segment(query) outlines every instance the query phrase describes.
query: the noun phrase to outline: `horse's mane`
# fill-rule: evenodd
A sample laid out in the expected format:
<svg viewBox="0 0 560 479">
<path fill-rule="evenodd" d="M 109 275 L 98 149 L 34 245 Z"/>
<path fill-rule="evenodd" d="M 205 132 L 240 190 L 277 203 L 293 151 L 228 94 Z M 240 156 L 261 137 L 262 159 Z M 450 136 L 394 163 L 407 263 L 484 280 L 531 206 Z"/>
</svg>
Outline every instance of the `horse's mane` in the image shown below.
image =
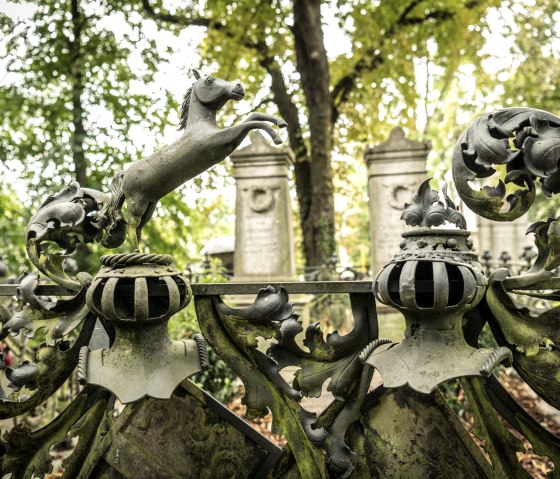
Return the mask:
<svg viewBox="0 0 560 479">
<path fill-rule="evenodd" d="M 179 131 L 185 129 L 187 123 L 189 110 L 190 106 L 191 96 L 193 90 L 194 84 L 186 91 L 183 102 L 181 106 L 181 115 L 180 122 Z"/>
</svg>

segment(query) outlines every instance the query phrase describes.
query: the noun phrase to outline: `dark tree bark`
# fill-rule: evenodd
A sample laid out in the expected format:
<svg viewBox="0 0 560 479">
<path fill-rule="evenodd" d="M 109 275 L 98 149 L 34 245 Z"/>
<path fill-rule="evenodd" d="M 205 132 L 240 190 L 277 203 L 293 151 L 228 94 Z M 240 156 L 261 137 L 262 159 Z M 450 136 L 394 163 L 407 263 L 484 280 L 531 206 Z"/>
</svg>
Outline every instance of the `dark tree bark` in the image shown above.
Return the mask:
<svg viewBox="0 0 560 479">
<path fill-rule="evenodd" d="M 294 17 L 293 31 L 295 43 L 297 69 L 300 74 L 302 86 L 309 112 L 308 120 L 310 132 L 310 174 L 304 177 L 301 185 L 306 193 L 306 210 L 300 216 L 303 235 L 303 245 L 307 266 L 323 266 L 335 251 L 333 180 L 331 162 L 332 138 L 330 76 L 327 53 L 325 48 L 321 20 L 321 0 L 296 0 L 293 7 Z"/>
<path fill-rule="evenodd" d="M 85 114 L 82 99 L 84 88 L 84 78 L 85 74 L 82 53 L 82 31 L 86 18 L 80 8 L 79 0 L 71 0 L 71 12 L 72 38 L 68 38 L 68 47 L 70 58 L 70 76 L 72 84 L 71 94 L 73 131 L 71 137 L 71 146 L 75 178 L 81 187 L 93 187 L 87 173 L 87 162 L 84 145 L 87 133 L 84 124 L 84 118 Z M 87 269 L 93 266 L 90 248 L 85 243 L 81 243 L 77 245 L 79 254 L 76 255 L 78 266 L 81 270 Z"/>
<path fill-rule="evenodd" d="M 71 0 L 71 9 L 72 37 L 68 39 L 68 48 L 71 61 L 70 73 L 72 84 L 71 98 L 72 102 L 72 119 L 73 129 L 71 139 L 72 154 L 74 165 L 76 181 L 83 187 L 87 187 L 91 186 L 87 173 L 87 162 L 85 157 L 84 144 L 87 135 L 84 125 L 84 110 L 82 101 L 82 97 L 84 90 L 84 70 L 83 61 L 81 53 L 81 34 L 85 19 L 83 14 L 80 9 L 79 0 Z"/>
</svg>

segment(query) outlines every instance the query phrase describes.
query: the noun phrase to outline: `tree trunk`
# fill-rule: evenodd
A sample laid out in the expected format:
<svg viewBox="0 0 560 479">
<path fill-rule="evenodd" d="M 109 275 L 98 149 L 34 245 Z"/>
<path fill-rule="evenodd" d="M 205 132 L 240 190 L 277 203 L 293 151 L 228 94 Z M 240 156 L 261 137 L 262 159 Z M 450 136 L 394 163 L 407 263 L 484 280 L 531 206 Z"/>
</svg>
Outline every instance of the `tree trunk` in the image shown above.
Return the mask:
<svg viewBox="0 0 560 479">
<path fill-rule="evenodd" d="M 73 38 L 69 39 L 69 52 L 71 59 L 71 67 L 70 74 L 72 85 L 72 119 L 73 129 L 71 139 L 71 145 L 75 177 L 82 187 L 91 187 L 87 174 L 87 162 L 85 157 L 84 146 L 86 135 L 83 118 L 84 118 L 84 111 L 82 101 L 82 97 L 84 90 L 84 73 L 83 60 L 81 54 L 81 33 L 85 19 L 80 9 L 79 0 L 71 0 L 71 10 L 72 32 Z"/>
<path fill-rule="evenodd" d="M 305 162 L 297 164 L 295 169 L 303 235 L 303 247 L 307 266 L 323 266 L 335 252 L 334 198 L 331 159 L 332 138 L 330 76 L 328 59 L 324 43 L 321 19 L 321 2 L 317 0 L 295 0 L 293 9 L 294 13 L 294 22 L 293 31 L 295 42 L 297 69 L 300 74 L 302 87 L 309 112 L 308 116 L 310 135 L 310 164 Z"/>
<path fill-rule="evenodd" d="M 71 94 L 72 106 L 72 119 L 73 129 L 71 139 L 71 145 L 75 179 L 82 187 L 92 187 L 91 182 L 87 174 L 87 161 L 85 156 L 84 143 L 87 135 L 84 124 L 84 110 L 82 102 L 82 96 L 85 88 L 84 79 L 85 74 L 82 53 L 82 31 L 86 18 L 80 10 L 79 0 L 71 0 L 72 37 L 68 42 L 69 53 L 71 61 L 70 75 L 72 86 Z M 76 258 L 79 270 L 89 269 L 94 266 L 90 248 L 84 243 L 78 243 Z"/>
</svg>

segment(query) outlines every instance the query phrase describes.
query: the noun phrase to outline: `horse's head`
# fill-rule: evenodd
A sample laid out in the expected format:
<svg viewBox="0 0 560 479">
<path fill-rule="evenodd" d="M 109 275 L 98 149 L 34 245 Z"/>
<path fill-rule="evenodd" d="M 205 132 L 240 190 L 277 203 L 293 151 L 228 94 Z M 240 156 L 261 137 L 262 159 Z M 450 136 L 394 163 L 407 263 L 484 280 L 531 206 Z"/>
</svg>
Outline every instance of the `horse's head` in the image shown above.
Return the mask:
<svg viewBox="0 0 560 479">
<path fill-rule="evenodd" d="M 201 77 L 195 69 L 194 74 L 196 81 L 193 87 L 193 91 L 200 102 L 208 107 L 218 110 L 223 107 L 226 102 L 230 100 L 241 100 L 245 94 L 243 86 L 237 82 L 230 82 L 210 76 Z"/>
</svg>

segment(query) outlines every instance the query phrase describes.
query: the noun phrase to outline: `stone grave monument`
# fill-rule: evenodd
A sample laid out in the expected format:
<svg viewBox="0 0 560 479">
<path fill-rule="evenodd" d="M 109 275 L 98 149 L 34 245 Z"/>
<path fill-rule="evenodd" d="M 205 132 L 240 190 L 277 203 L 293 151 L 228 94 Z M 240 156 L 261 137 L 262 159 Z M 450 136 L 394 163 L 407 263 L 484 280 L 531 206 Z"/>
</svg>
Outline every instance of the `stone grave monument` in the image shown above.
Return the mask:
<svg viewBox="0 0 560 479">
<path fill-rule="evenodd" d="M 368 187 L 369 201 L 372 275 L 376 275 L 383 266 L 388 263 L 399 250 L 399 245 L 402 240 L 401 235 L 406 229 L 406 225 L 400 218 L 405 202 L 409 201 L 420 185 L 426 178 L 426 159 L 431 148 L 430 144 L 407 139 L 402 127 L 395 127 L 385 142 L 366 150 L 365 157 L 368 173 Z M 395 340 L 401 339 L 404 331 L 404 317 L 390 308 L 380 308 L 378 312 L 380 331 L 380 337 L 388 337 Z"/>
<path fill-rule="evenodd" d="M 287 148 L 279 148 L 271 146 L 268 140 L 258 133 L 251 135 L 251 144 L 230 155 L 234 168 L 233 174 L 236 182 L 236 214 L 234 268 L 234 281 L 275 282 L 296 280 L 295 253 L 289 185 L 290 166 L 292 162 L 292 152 Z"/>
<path fill-rule="evenodd" d="M 387 141 L 366 150 L 365 157 L 368 173 L 368 186 L 370 217 L 370 232 L 372 252 L 372 271 L 374 275 L 388 262 L 399 249 L 399 245 L 402 240 L 400 236 L 407 226 L 400 219 L 404 205 L 418 189 L 419 185 L 426 179 L 426 159 L 431 147 L 429 143 L 418 142 L 406 138 L 402 128 L 396 127 L 391 132 Z"/>
<path fill-rule="evenodd" d="M 494 262 L 496 264 L 502 252 L 505 251 L 511 255 L 513 263 L 520 263 L 519 257 L 523 252 L 525 247 L 534 246 L 534 242 L 533 235 L 525 233 L 532 222 L 524 216 L 510 222 L 499 222 L 490 220 L 483 217 L 476 217 L 478 230 L 475 236 L 475 245 L 479 254 L 482 255 L 485 251 L 489 251 Z"/>
</svg>

